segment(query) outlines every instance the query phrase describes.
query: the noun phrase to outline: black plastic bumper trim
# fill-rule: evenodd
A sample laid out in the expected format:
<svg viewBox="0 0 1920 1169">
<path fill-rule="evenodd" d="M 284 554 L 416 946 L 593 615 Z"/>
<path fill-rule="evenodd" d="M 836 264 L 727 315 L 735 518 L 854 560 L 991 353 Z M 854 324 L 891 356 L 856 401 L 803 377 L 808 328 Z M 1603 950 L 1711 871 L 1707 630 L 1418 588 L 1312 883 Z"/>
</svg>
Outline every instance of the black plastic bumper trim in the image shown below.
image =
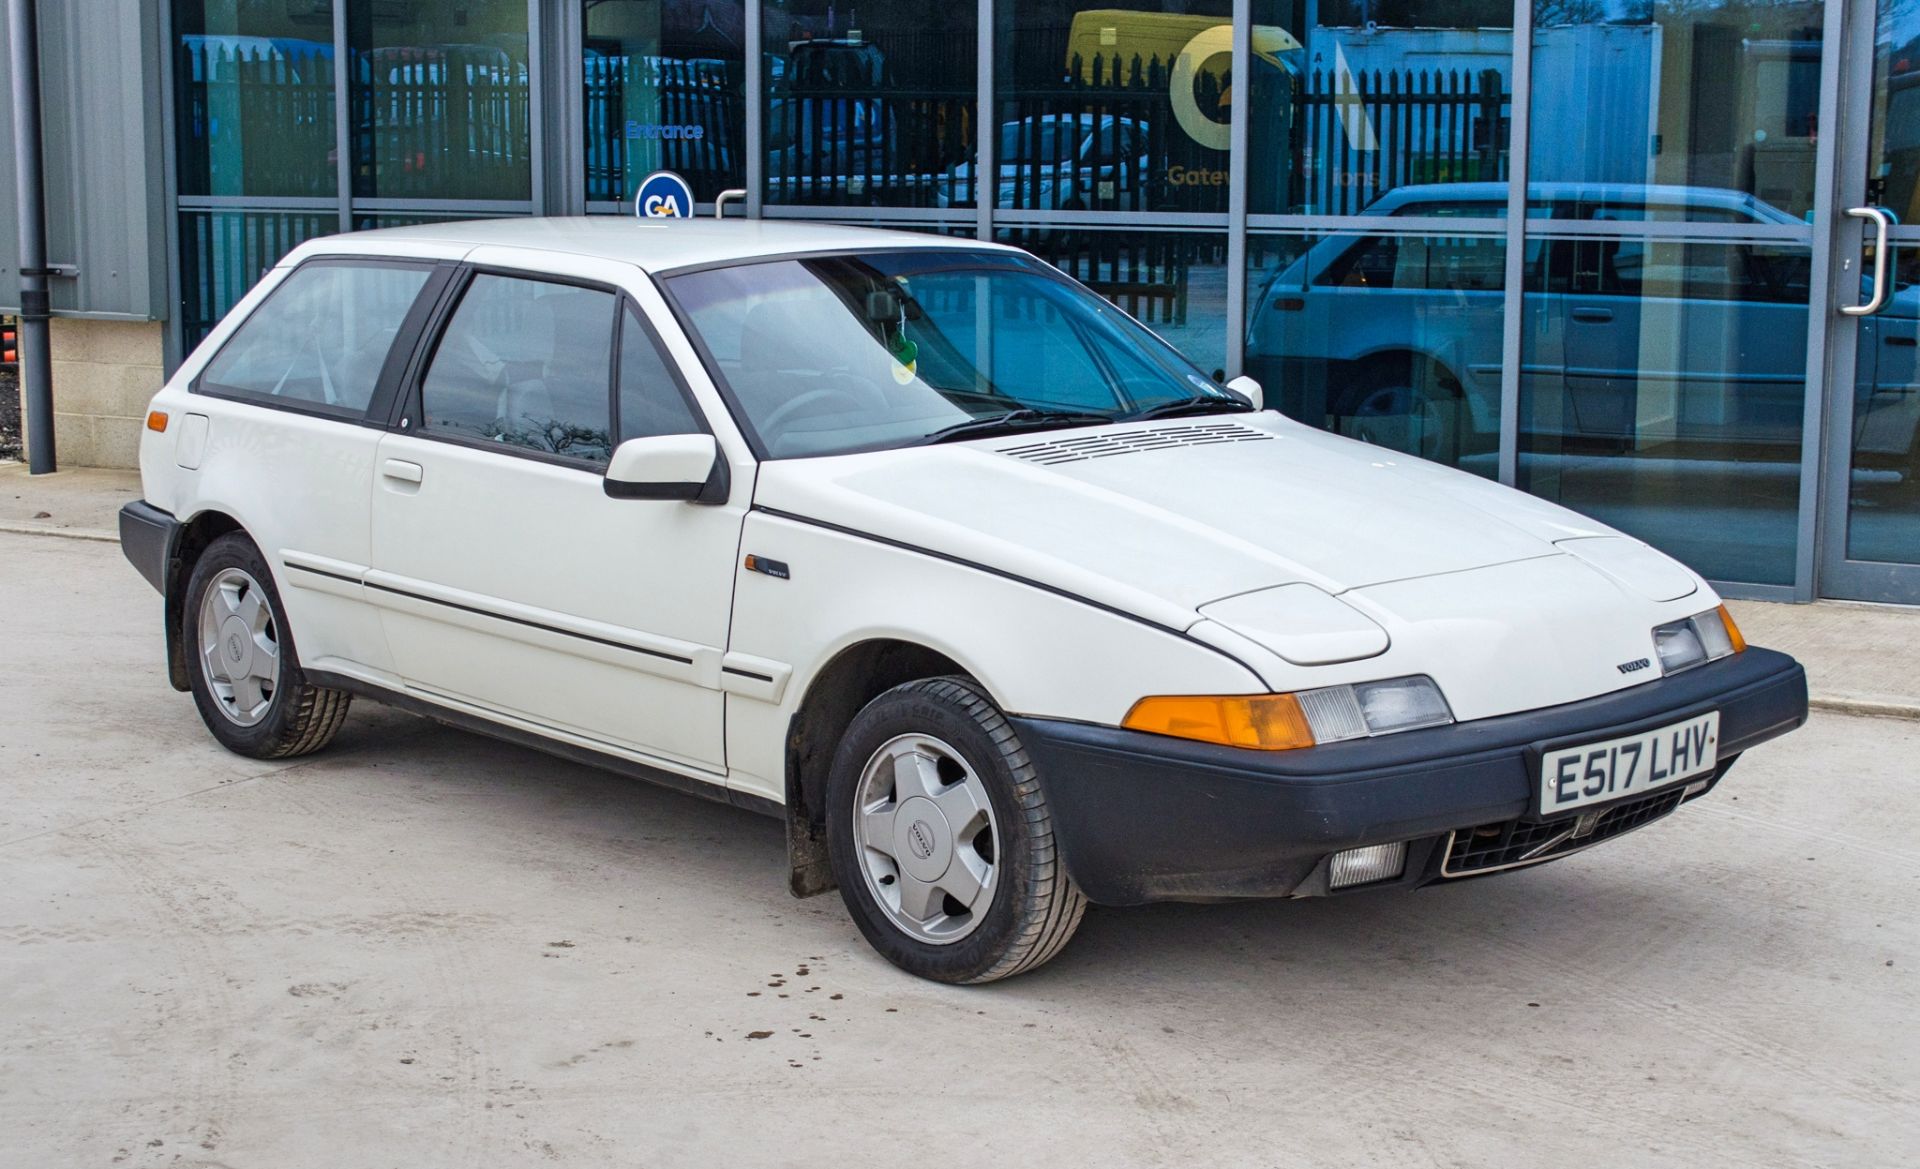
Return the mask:
<svg viewBox="0 0 1920 1169">
<path fill-rule="evenodd" d="M 1308 879 L 1330 853 L 1362 845 L 1442 836 L 1452 830 L 1529 816 L 1538 751 L 1547 747 L 1650 730 L 1710 709 L 1720 709 L 1722 760 L 1804 724 L 1807 708 L 1805 675 L 1799 664 L 1785 654 L 1754 647 L 1730 659 L 1611 694 L 1537 711 L 1303 750 L 1265 754 L 1101 726 L 1031 717 L 1012 718 L 1044 781 L 1058 843 L 1069 872 L 1088 898 L 1106 904 L 1282 896 L 1315 892 Z M 1401 885 L 1437 880 L 1437 868 L 1414 872 L 1412 864 Z"/>
<path fill-rule="evenodd" d="M 149 584 L 164 595 L 168 576 L 169 563 L 174 554 L 181 525 L 172 515 L 143 501 L 135 501 L 124 506 L 119 513 L 119 535 L 123 554 Z"/>
</svg>

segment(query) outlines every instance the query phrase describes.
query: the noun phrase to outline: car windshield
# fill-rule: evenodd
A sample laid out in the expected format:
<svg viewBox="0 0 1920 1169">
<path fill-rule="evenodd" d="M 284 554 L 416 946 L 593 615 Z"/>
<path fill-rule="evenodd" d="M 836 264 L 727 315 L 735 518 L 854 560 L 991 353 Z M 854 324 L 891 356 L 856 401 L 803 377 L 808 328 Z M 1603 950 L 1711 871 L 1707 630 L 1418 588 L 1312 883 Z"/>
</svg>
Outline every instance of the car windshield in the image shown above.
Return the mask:
<svg viewBox="0 0 1920 1169">
<path fill-rule="evenodd" d="M 1036 260 L 1018 254 L 941 248 L 753 262 L 674 275 L 666 284 L 728 389 L 741 419 L 768 458 L 801 457 L 891 448 L 1010 430 L 1117 420 L 1137 415 L 1242 408 L 1242 400 L 1196 370 L 1160 339 L 1099 297 Z"/>
</svg>

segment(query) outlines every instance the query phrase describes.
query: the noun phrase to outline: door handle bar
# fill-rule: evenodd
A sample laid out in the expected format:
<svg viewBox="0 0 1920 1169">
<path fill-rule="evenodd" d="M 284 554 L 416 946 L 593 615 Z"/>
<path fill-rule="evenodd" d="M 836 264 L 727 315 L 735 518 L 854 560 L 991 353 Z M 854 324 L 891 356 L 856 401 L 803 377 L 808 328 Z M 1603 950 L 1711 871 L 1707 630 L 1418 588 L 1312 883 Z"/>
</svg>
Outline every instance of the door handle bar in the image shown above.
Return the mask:
<svg viewBox="0 0 1920 1169">
<path fill-rule="evenodd" d="M 1879 207 L 1864 206 L 1847 209 L 1846 215 L 1872 222 L 1875 228 L 1875 254 L 1872 279 L 1872 297 L 1865 304 L 1840 307 L 1840 313 L 1851 316 L 1865 316 L 1877 313 L 1884 307 L 1888 297 L 1887 283 L 1889 256 L 1889 232 L 1891 224 L 1889 214 Z"/>
<path fill-rule="evenodd" d="M 423 467 L 416 463 L 395 459 L 386 459 L 381 472 L 385 477 L 399 481 L 417 484 L 423 482 Z"/>
</svg>

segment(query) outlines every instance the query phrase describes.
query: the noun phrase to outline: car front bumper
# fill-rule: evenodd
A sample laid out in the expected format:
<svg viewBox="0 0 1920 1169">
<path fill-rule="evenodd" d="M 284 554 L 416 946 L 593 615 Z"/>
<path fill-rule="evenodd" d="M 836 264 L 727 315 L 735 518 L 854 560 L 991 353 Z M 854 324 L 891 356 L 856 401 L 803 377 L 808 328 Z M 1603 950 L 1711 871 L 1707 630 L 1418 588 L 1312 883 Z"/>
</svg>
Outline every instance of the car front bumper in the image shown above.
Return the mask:
<svg viewBox="0 0 1920 1169">
<path fill-rule="evenodd" d="M 1399 877 L 1354 889 L 1420 885 L 1550 860 L 1640 826 L 1713 787 L 1742 750 L 1800 727 L 1807 715 L 1806 681 L 1801 665 L 1786 655 L 1758 647 L 1686 672 L 1602 696 L 1536 711 L 1289 752 L 1263 753 L 1081 723 L 1026 717 L 1012 719 L 1044 782 L 1059 846 L 1069 873 L 1088 898 L 1103 905 L 1327 894 L 1331 854 L 1373 844 L 1407 841 L 1406 867 Z M 1580 837 L 1560 839 L 1578 816 L 1541 821 L 1530 814 L 1541 751 L 1655 729 L 1712 710 L 1720 711 L 1719 764 L 1712 773 L 1585 810 L 1602 812 Z"/>
</svg>

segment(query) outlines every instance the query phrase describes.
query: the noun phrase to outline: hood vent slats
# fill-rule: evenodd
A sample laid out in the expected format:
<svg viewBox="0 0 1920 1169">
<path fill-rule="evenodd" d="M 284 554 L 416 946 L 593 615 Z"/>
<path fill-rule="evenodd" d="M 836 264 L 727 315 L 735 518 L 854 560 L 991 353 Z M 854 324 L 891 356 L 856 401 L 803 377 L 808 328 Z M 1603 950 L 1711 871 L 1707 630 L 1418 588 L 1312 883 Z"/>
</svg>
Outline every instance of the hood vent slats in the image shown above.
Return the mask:
<svg viewBox="0 0 1920 1169">
<path fill-rule="evenodd" d="M 1272 434 L 1234 422 L 1204 422 L 1115 431 L 1029 443 L 997 449 L 998 453 L 1044 465 L 1053 465 L 1160 449 L 1225 443 L 1272 440 Z"/>
</svg>

